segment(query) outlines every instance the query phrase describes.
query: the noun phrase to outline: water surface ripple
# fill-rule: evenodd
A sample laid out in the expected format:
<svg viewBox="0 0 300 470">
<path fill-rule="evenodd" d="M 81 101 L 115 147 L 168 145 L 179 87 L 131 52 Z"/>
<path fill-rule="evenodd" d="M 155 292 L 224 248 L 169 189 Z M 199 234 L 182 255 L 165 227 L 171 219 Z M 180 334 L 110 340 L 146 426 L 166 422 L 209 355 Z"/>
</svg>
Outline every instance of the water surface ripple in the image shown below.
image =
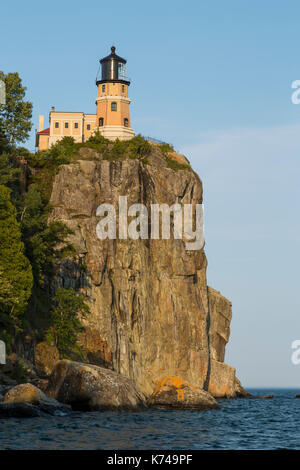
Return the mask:
<svg viewBox="0 0 300 470">
<path fill-rule="evenodd" d="M 0 449 L 126 449 L 130 450 L 149 449 L 179 450 L 208 449 L 300 449 L 300 399 L 294 398 L 299 391 L 293 389 L 249 390 L 257 394 L 274 394 L 276 398 L 268 400 L 242 399 L 220 401 L 221 409 L 201 412 L 191 411 L 170 411 L 150 410 L 138 413 L 103 412 L 81 413 L 77 412 L 67 417 L 50 417 L 23 419 L 0 419 Z"/>
</svg>

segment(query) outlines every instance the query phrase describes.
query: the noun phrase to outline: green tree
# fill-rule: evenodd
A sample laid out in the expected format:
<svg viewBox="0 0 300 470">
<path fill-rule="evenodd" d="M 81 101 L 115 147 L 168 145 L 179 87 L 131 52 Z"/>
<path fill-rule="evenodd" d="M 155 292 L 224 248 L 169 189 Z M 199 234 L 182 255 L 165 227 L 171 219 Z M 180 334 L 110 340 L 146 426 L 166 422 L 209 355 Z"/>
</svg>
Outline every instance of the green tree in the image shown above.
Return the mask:
<svg viewBox="0 0 300 470">
<path fill-rule="evenodd" d="M 31 293 L 33 282 L 32 269 L 29 261 L 24 253 L 24 245 L 21 239 L 21 234 L 20 225 L 17 221 L 16 214 L 16 209 L 10 199 L 10 190 L 1 184 L 0 189 L 0 324 L 2 328 L 10 328 L 14 334 L 18 331 L 22 329 L 22 316 L 24 315 Z"/>
<path fill-rule="evenodd" d="M 81 323 L 81 319 L 85 318 L 90 312 L 89 308 L 85 303 L 84 297 L 82 294 L 76 295 L 72 288 L 67 289 L 61 288 L 57 290 L 55 298 L 53 300 L 54 306 L 50 313 L 52 322 L 52 325 L 49 329 L 46 336 L 48 341 L 54 343 L 59 350 L 62 357 L 77 349 L 76 341 L 78 333 L 84 328 Z"/>
<path fill-rule="evenodd" d="M 66 238 L 73 233 L 65 224 L 59 221 L 53 221 L 48 223 L 49 212 L 50 208 L 45 206 L 46 202 L 43 199 L 40 191 L 36 185 L 32 186 L 25 196 L 21 213 L 21 227 L 26 249 L 26 254 L 31 263 L 36 286 L 44 288 L 46 283 L 52 276 L 55 261 L 74 253 L 74 248 L 70 243 L 66 242 Z"/>
<path fill-rule="evenodd" d="M 0 79 L 4 81 L 6 88 L 6 101 L 5 105 L 0 105 L 0 145 L 5 145 L 7 141 L 15 145 L 18 142 L 25 142 L 29 135 L 32 125 L 31 119 L 32 117 L 32 103 L 24 100 L 25 97 L 26 87 L 22 86 L 22 81 L 18 73 L 9 73 L 5 75 L 3 72 L 0 72 Z"/>
<path fill-rule="evenodd" d="M 3 126 L 1 119 L 0 120 L 0 155 L 4 152 L 8 151 L 9 147 L 9 142 L 6 136 L 4 131 Z M 1 110 L 1 106 L 0 104 L 0 108 Z"/>
<path fill-rule="evenodd" d="M 10 187 L 11 189 L 15 189 L 18 183 L 20 174 L 20 169 L 15 167 L 12 162 L 11 160 L 11 156 L 8 154 L 4 152 L 4 153 L 0 154 L 0 185 L 2 185 Z"/>
</svg>

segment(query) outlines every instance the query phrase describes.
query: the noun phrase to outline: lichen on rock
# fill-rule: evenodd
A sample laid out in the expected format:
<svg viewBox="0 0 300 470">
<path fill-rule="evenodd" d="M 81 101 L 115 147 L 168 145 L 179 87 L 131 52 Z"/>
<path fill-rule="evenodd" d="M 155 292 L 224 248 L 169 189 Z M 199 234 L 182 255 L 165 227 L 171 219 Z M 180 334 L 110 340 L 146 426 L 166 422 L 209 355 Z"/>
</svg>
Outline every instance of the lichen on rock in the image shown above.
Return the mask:
<svg viewBox="0 0 300 470">
<path fill-rule="evenodd" d="M 148 402 L 149 406 L 156 408 L 163 409 L 197 410 L 202 410 L 219 408 L 218 404 L 211 394 L 187 382 L 176 376 L 167 376 L 158 383 L 157 387 Z"/>
</svg>

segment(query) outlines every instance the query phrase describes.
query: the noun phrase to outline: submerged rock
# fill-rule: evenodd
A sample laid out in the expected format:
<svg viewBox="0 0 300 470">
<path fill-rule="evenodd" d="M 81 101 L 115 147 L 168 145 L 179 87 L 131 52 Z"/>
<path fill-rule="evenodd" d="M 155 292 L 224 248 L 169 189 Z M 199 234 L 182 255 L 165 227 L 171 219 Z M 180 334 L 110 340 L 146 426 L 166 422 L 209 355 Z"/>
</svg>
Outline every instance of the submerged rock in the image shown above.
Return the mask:
<svg viewBox="0 0 300 470">
<path fill-rule="evenodd" d="M 67 360 L 61 360 L 57 364 L 49 380 L 49 384 L 46 393 L 50 396 L 64 403 L 71 405 L 73 409 L 85 411 L 100 410 L 136 410 L 146 408 L 146 403 L 145 396 L 139 391 L 134 383 L 129 379 L 110 370 L 95 365 L 85 364 Z"/>
<path fill-rule="evenodd" d="M 209 393 L 187 382 L 176 376 L 167 376 L 159 383 L 155 391 L 148 401 L 149 406 L 156 408 L 163 409 L 199 410 L 204 410 L 208 409 L 219 408 L 218 404 L 214 397 Z"/>
<path fill-rule="evenodd" d="M 7 418 L 11 417 L 16 418 L 28 418 L 37 417 L 41 416 L 41 411 L 35 406 L 29 403 L 6 403 L 0 402 L 0 418 Z"/>
<path fill-rule="evenodd" d="M 251 398 L 262 399 L 273 399 L 274 397 L 274 395 L 260 395 L 258 396 L 254 396 Z"/>
</svg>

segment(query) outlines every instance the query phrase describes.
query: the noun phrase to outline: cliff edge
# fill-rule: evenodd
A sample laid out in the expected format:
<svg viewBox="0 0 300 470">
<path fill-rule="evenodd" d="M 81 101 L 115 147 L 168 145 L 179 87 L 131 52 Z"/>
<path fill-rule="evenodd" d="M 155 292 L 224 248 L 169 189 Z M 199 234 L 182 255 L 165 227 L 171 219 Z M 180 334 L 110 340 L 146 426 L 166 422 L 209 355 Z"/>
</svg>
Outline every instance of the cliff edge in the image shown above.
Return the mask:
<svg viewBox="0 0 300 470">
<path fill-rule="evenodd" d="M 202 203 L 202 183 L 197 174 L 193 172 L 184 156 L 174 153 L 165 153 L 158 146 L 152 145 L 150 154 L 144 159 L 119 158 L 111 159 L 91 148 L 80 148 L 80 159 L 70 164 L 60 166 L 54 181 L 50 202 L 53 208 L 51 219 L 64 221 L 75 233 L 69 238 L 76 250 L 76 258 L 63 260 L 57 267 L 55 287 L 71 287 L 84 293 L 92 313 L 83 321 L 85 329 L 78 339 L 88 362 L 113 370 L 133 380 L 142 392 L 149 396 L 166 376 L 175 376 L 209 392 L 216 397 L 235 396 L 235 369 L 224 363 L 225 349 L 230 333 L 231 303 L 217 291 L 207 286 L 206 273 L 207 262 L 204 250 L 186 251 L 184 240 L 140 240 L 98 240 L 95 229 L 100 218 L 96 216 L 97 206 L 107 202 L 117 208 L 119 196 L 128 196 L 128 204 L 141 203 L 148 207 L 152 204 L 193 204 Z"/>
</svg>

